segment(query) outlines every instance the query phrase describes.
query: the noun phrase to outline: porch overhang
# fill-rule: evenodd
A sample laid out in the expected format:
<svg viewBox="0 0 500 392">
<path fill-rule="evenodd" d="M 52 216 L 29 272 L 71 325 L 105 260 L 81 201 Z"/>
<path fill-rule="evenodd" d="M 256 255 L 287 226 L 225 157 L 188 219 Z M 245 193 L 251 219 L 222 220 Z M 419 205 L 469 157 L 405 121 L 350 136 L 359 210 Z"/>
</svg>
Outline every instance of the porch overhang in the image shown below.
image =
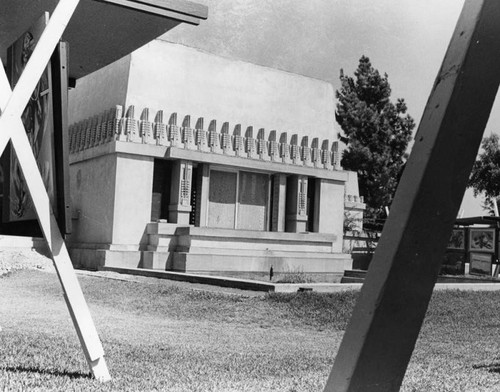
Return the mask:
<svg viewBox="0 0 500 392">
<path fill-rule="evenodd" d="M 180 24 L 185 23 L 196 25 L 208 17 L 208 7 L 190 1 L 178 0 L 82 0 L 78 6 L 72 19 L 66 29 L 62 39 L 70 44 L 70 78 L 77 79 L 109 64 L 128 54 Z M 7 48 L 46 11 L 52 13 L 59 0 L 3 0 L 0 16 L 0 56 L 5 65 Z"/>
<path fill-rule="evenodd" d="M 250 159 L 242 157 L 229 156 L 184 149 L 184 148 L 161 146 L 126 142 L 115 141 L 108 143 L 99 145 L 92 148 L 76 152 L 70 155 L 70 164 L 71 164 L 115 153 L 155 158 L 159 159 L 180 160 L 185 160 L 249 170 L 257 171 L 301 175 L 333 181 L 340 183 L 345 183 L 348 178 L 347 172 L 342 170 L 328 170 L 319 168 L 288 164 L 277 162 L 267 162 L 256 159 Z"/>
</svg>

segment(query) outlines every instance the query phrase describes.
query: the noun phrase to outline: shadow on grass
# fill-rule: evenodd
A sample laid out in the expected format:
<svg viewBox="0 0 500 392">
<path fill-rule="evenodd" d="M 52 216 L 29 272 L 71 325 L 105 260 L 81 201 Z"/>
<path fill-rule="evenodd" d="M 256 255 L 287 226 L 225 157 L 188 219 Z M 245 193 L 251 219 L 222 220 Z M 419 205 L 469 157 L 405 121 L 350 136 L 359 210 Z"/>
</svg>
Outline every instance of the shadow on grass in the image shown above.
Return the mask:
<svg viewBox="0 0 500 392">
<path fill-rule="evenodd" d="M 13 366 L 8 366 L 4 369 L 9 372 L 24 373 L 35 373 L 61 377 L 62 376 L 68 377 L 71 379 L 89 379 L 93 377 L 89 374 L 85 374 L 80 372 L 74 372 L 62 371 L 53 370 L 41 369 L 37 367 Z"/>
<path fill-rule="evenodd" d="M 500 373 L 500 363 L 492 363 L 494 364 L 480 365 L 473 365 L 472 368 L 475 369 L 483 369 L 489 372 L 490 373 Z"/>
</svg>

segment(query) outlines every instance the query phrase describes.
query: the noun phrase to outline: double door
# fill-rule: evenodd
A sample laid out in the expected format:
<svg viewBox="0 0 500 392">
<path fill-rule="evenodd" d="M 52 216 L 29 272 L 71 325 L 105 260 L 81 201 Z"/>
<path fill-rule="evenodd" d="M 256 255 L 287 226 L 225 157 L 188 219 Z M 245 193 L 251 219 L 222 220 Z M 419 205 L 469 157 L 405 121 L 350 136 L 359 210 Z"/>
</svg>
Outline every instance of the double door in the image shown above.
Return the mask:
<svg viewBox="0 0 500 392">
<path fill-rule="evenodd" d="M 241 171 L 226 171 L 214 169 L 210 171 L 207 227 L 265 231 L 269 229 L 270 176 L 266 174 L 260 173 Z"/>
</svg>

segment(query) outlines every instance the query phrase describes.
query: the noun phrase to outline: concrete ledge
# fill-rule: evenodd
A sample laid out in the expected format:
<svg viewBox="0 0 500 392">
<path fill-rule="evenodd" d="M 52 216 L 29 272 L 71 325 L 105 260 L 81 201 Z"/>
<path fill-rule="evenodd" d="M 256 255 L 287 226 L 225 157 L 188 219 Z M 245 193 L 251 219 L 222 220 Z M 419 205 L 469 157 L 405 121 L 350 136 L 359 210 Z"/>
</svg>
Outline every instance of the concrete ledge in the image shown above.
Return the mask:
<svg viewBox="0 0 500 392">
<path fill-rule="evenodd" d="M 219 254 L 196 254 L 180 252 L 174 253 L 172 269 L 180 272 L 211 271 L 215 272 L 219 271 L 246 272 L 262 272 L 269 271 L 272 266 L 276 273 L 299 271 L 306 273 L 342 273 L 347 269 L 352 268 L 352 260 L 349 255 L 340 255 L 344 257 L 333 254 L 324 254 L 324 257 L 316 258 L 304 258 L 292 252 L 287 256 L 274 256 L 270 254 L 267 256 L 261 256 L 257 255 L 251 256 L 233 255 L 228 249 L 227 255 Z"/>
<path fill-rule="evenodd" d="M 260 281 L 217 276 L 153 270 L 149 269 L 133 268 L 105 267 L 98 269 L 102 271 L 107 271 L 125 274 L 189 282 L 192 283 L 205 284 L 247 290 L 267 292 L 288 293 L 311 290 L 317 292 L 340 292 L 348 290 L 359 290 L 362 285 L 358 284 L 322 283 L 295 284 L 277 283 L 269 283 Z"/>
<path fill-rule="evenodd" d="M 137 155 L 165 159 L 180 159 L 222 165 L 227 165 L 244 169 L 256 169 L 268 172 L 303 175 L 346 183 L 348 175 L 346 171 L 338 170 L 332 170 L 308 166 L 291 164 L 275 161 L 267 161 L 227 155 L 181 148 L 129 142 L 117 141 L 113 141 L 70 154 L 70 164 L 90 159 L 109 154 L 117 153 Z"/>
<path fill-rule="evenodd" d="M 270 283 L 252 280 L 238 279 L 226 277 L 203 275 L 154 270 L 133 268 L 103 267 L 100 270 L 140 276 L 150 277 L 195 283 L 204 284 L 248 290 L 265 292 L 288 293 L 294 293 L 300 291 L 312 291 L 324 293 L 342 292 L 352 290 L 361 290 L 362 283 L 306 283 L 302 284 Z M 500 290 L 500 284 L 490 283 L 437 283 L 434 288 L 435 291 L 444 290 L 485 291 L 496 291 Z"/>
<path fill-rule="evenodd" d="M 276 283 L 274 292 L 279 293 L 294 293 L 300 291 L 311 291 L 325 293 L 340 292 L 354 290 L 360 290 L 362 285 L 355 283 L 350 284 L 332 283 L 314 283 L 294 284 Z"/>
<path fill-rule="evenodd" d="M 262 231 L 242 230 L 202 227 L 186 226 L 182 226 L 174 233 L 177 235 L 187 235 L 195 237 L 217 237 L 241 239 L 245 241 L 262 240 L 276 240 L 281 241 L 329 243 L 336 241 L 336 235 L 327 233 L 315 233 L 311 232 L 307 233 L 298 233 L 282 232 Z M 161 231 L 161 222 L 158 227 Z"/>
<path fill-rule="evenodd" d="M 166 271 L 161 271 L 148 269 L 109 267 L 103 267 L 99 270 L 106 271 L 110 271 L 125 274 L 144 276 L 151 277 L 196 283 L 214 285 L 222 287 L 228 287 L 246 290 L 269 292 L 275 291 L 275 285 L 268 283 L 250 280 L 242 280 L 225 277 L 191 274 Z"/>
<path fill-rule="evenodd" d="M 33 249 L 43 254 L 48 253 L 48 247 L 46 243 L 44 238 L 34 237 L 17 236 L 7 235 L 0 235 L 0 249 L 5 250 L 28 249 Z"/>
</svg>

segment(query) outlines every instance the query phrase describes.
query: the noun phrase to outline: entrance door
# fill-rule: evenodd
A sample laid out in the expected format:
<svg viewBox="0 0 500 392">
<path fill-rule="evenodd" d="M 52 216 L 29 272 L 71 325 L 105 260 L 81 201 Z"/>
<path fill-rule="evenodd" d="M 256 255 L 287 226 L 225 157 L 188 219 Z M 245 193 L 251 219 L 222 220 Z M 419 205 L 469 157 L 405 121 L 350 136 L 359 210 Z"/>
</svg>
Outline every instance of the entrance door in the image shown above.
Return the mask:
<svg viewBox="0 0 500 392">
<path fill-rule="evenodd" d="M 215 170 L 210 170 L 208 210 L 208 227 L 227 228 L 233 229 L 265 231 L 269 229 L 269 175 L 260 173 L 246 172 L 242 171 L 238 172 Z"/>
<path fill-rule="evenodd" d="M 269 175 L 260 173 L 244 172 L 239 173 L 238 211 L 237 220 L 237 228 L 245 230 L 255 230 L 264 231 L 268 230 L 269 181 Z"/>
<path fill-rule="evenodd" d="M 208 212 L 208 227 L 225 228 L 235 229 L 235 224 L 236 198 L 237 194 L 237 172 L 231 172 L 221 171 L 215 170 L 211 170 L 210 173 L 209 195 Z"/>
</svg>

